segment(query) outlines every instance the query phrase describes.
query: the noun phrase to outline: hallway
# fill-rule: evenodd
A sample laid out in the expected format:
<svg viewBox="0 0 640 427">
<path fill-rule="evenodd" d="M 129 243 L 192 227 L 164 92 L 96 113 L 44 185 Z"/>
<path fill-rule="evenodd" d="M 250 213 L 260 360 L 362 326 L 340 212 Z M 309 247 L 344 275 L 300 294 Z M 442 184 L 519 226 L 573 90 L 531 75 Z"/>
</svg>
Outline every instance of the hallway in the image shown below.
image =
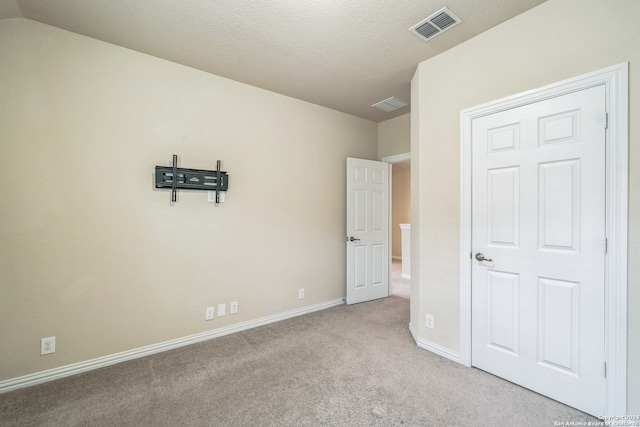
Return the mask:
<svg viewBox="0 0 640 427">
<path fill-rule="evenodd" d="M 393 295 L 408 299 L 410 298 L 410 279 L 404 279 L 401 277 L 402 269 L 402 260 L 392 259 L 391 283 L 390 284 L 390 294 Z"/>
</svg>

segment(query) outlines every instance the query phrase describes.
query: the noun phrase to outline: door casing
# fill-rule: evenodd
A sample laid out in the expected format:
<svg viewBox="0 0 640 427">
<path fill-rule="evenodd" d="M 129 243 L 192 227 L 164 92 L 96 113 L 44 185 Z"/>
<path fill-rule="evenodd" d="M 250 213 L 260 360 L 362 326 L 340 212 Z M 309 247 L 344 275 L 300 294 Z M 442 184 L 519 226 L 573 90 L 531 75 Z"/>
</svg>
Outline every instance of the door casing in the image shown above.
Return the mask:
<svg viewBox="0 0 640 427">
<path fill-rule="evenodd" d="M 470 255 L 472 251 L 471 233 L 472 229 L 471 203 L 472 191 L 472 161 L 471 140 L 472 121 L 476 118 L 577 91 L 604 84 L 606 89 L 606 110 L 608 114 L 608 126 L 606 132 L 606 233 L 608 245 L 605 262 L 605 358 L 607 365 L 605 415 L 626 414 L 627 380 L 627 295 L 628 171 L 628 62 L 620 64 L 533 90 L 484 104 L 461 111 L 461 125 L 460 168 L 461 172 L 460 289 L 460 345 L 459 362 L 471 367 L 471 296 L 472 288 Z"/>
</svg>

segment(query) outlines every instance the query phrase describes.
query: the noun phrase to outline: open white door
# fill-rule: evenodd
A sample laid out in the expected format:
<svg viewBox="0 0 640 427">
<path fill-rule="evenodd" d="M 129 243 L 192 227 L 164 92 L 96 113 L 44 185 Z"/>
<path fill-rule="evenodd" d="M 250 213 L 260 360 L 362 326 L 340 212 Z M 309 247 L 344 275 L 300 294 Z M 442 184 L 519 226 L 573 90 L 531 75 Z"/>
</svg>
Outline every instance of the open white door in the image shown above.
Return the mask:
<svg viewBox="0 0 640 427">
<path fill-rule="evenodd" d="M 389 163 L 351 158 L 347 158 L 347 276 L 346 280 L 347 286 L 346 299 L 347 305 L 389 296 Z"/>
<path fill-rule="evenodd" d="M 473 121 L 472 282 L 472 365 L 593 415 L 603 415 L 605 408 L 605 252 L 605 162 L 606 138 L 605 89 L 602 85 L 477 118 Z"/>
</svg>

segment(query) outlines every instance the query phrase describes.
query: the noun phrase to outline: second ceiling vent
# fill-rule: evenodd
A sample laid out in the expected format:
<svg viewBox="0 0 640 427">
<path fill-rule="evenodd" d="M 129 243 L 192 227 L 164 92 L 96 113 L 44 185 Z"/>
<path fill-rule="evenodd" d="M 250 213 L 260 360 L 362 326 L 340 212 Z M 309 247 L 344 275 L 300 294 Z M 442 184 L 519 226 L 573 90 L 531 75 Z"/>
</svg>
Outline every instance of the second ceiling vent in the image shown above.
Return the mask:
<svg viewBox="0 0 640 427">
<path fill-rule="evenodd" d="M 438 35 L 462 22 L 462 20 L 445 7 L 420 22 L 409 29 L 412 33 L 425 40 L 429 40 Z"/>
</svg>

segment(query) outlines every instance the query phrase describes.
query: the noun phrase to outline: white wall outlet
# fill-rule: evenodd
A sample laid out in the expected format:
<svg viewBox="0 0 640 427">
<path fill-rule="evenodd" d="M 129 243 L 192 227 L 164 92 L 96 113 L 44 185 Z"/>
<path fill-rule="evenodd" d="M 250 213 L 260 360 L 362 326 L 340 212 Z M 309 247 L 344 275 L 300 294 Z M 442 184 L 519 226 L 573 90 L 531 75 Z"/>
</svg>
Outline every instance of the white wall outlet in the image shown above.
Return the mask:
<svg viewBox="0 0 640 427">
<path fill-rule="evenodd" d="M 300 288 L 302 289 L 299 289 L 299 299 L 304 299 L 305 297 L 305 292 L 304 288 Z"/>
<path fill-rule="evenodd" d="M 42 338 L 41 341 L 41 355 L 43 355 L 55 353 L 55 340 L 56 340 L 55 336 L 51 336 L 53 337 Z"/>
<path fill-rule="evenodd" d="M 429 314 L 427 314 L 426 317 L 426 327 L 432 329 L 434 329 L 434 316 Z"/>
<path fill-rule="evenodd" d="M 208 191 L 208 202 L 213 203 L 215 203 L 216 199 L 216 192 L 214 191 Z M 222 191 L 221 190 L 219 199 L 220 203 L 225 202 L 226 196 L 226 191 Z"/>
<path fill-rule="evenodd" d="M 222 317 L 226 315 L 226 303 L 221 303 L 223 304 L 218 304 L 218 317 Z"/>
<path fill-rule="evenodd" d="M 230 314 L 237 314 L 238 312 L 238 302 L 236 301 L 232 301 L 230 304 Z"/>
<path fill-rule="evenodd" d="M 206 307 L 205 320 L 212 320 L 214 319 L 215 311 L 214 307 Z"/>
</svg>

